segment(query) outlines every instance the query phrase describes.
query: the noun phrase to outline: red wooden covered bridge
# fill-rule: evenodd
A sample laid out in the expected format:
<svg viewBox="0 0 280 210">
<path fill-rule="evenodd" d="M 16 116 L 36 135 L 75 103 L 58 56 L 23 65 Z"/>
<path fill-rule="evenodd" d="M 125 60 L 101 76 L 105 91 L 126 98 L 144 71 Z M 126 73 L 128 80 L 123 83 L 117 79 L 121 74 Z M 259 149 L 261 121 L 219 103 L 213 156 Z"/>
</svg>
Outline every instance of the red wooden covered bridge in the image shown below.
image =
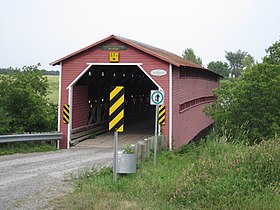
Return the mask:
<svg viewBox="0 0 280 210">
<path fill-rule="evenodd" d="M 164 103 L 166 107 L 166 122 L 162 127 L 162 131 L 167 140 L 166 144 L 172 149 L 172 147 L 177 148 L 181 145 L 189 142 L 199 133 L 210 126 L 214 121 L 203 113 L 204 107 L 215 100 L 212 90 L 219 85 L 220 75 L 206 69 L 198 65 L 188 61 L 174 54 L 158 48 L 119 36 L 112 35 L 106 38 L 51 63 L 51 65 L 60 65 L 61 68 L 60 73 L 58 123 L 59 131 L 63 132 L 63 139 L 60 143 L 60 148 L 69 148 L 72 142 L 76 140 L 82 140 L 89 137 L 90 133 L 90 129 L 96 128 L 96 133 L 106 132 L 108 126 L 109 92 L 111 86 L 125 86 L 125 125 L 131 123 L 145 119 L 154 120 L 155 110 L 154 106 L 150 106 L 150 90 L 163 90 L 165 95 L 164 99 Z M 70 116 L 68 124 L 63 123 L 63 105 L 68 103 Z M 81 131 L 84 135 L 78 133 Z"/>
</svg>

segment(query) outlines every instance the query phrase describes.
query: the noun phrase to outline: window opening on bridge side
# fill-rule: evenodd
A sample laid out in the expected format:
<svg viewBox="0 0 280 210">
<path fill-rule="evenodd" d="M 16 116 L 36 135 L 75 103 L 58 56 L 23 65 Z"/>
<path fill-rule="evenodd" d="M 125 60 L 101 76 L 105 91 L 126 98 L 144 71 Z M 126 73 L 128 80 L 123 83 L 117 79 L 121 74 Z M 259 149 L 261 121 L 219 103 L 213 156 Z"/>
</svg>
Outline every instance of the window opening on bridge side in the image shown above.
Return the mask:
<svg viewBox="0 0 280 210">
<path fill-rule="evenodd" d="M 218 79 L 217 75 L 213 74 L 213 73 L 207 70 L 198 69 L 188 68 L 180 68 L 179 73 L 179 78 L 182 79 L 193 78 L 197 78 L 209 80 L 214 81 L 216 82 Z"/>
</svg>

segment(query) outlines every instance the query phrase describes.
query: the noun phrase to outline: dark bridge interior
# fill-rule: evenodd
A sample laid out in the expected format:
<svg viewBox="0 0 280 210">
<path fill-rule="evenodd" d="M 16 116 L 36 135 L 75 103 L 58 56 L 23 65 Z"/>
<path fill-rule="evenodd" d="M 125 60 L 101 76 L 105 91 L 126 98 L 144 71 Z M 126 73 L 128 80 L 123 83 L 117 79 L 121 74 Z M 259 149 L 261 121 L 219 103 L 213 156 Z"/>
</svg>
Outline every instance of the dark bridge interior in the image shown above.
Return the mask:
<svg viewBox="0 0 280 210">
<path fill-rule="evenodd" d="M 150 106 L 150 90 L 155 90 L 159 88 L 136 66 L 121 66 L 92 66 L 82 77 L 77 83 L 76 85 L 88 85 L 88 101 L 89 107 L 88 124 L 96 123 L 100 122 L 104 122 L 108 120 L 109 106 L 109 102 L 110 86 L 125 86 L 125 124 L 134 122 L 142 119 L 153 118 L 154 114 L 154 106 Z"/>
</svg>

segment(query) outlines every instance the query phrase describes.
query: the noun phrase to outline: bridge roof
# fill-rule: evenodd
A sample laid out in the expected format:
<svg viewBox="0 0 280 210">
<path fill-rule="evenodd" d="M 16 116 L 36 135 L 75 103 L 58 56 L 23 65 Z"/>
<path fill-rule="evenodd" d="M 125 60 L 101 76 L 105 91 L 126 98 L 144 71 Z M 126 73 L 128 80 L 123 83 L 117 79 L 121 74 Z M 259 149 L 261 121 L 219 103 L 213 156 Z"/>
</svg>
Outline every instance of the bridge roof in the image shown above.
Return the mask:
<svg viewBox="0 0 280 210">
<path fill-rule="evenodd" d="M 112 35 L 95 43 L 79 50 L 63 57 L 49 64 L 54 66 L 59 65 L 61 61 L 65 60 L 74 56 L 84 51 L 94 47 L 107 41 L 111 39 L 114 39 L 123 43 L 127 45 L 135 48 L 146 53 L 164 61 L 178 67 L 189 67 L 202 69 L 211 71 L 199 65 L 185 59 L 177 55 L 159 48 L 143 43 L 133 40 L 118 36 Z"/>
</svg>

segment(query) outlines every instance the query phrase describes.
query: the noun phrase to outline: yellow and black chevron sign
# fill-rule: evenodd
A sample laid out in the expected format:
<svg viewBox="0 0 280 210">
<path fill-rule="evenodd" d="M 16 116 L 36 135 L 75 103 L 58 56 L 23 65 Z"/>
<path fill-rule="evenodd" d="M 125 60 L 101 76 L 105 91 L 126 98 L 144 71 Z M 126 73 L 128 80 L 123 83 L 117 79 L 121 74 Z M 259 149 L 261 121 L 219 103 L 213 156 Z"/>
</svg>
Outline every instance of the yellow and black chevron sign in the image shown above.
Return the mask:
<svg viewBox="0 0 280 210">
<path fill-rule="evenodd" d="M 63 122 L 64 124 L 68 124 L 69 123 L 69 119 L 70 115 L 69 112 L 70 114 L 69 109 L 69 105 L 68 104 L 64 104 L 63 107 L 64 107 L 63 112 Z"/>
<path fill-rule="evenodd" d="M 160 105 L 159 108 L 158 125 L 159 124 L 164 125 L 165 123 L 165 106 L 164 105 Z"/>
<path fill-rule="evenodd" d="M 119 132 L 123 132 L 124 128 L 124 87 L 122 86 L 116 86 L 111 88 L 110 97 L 109 119 L 109 130 L 113 130 Z"/>
</svg>

